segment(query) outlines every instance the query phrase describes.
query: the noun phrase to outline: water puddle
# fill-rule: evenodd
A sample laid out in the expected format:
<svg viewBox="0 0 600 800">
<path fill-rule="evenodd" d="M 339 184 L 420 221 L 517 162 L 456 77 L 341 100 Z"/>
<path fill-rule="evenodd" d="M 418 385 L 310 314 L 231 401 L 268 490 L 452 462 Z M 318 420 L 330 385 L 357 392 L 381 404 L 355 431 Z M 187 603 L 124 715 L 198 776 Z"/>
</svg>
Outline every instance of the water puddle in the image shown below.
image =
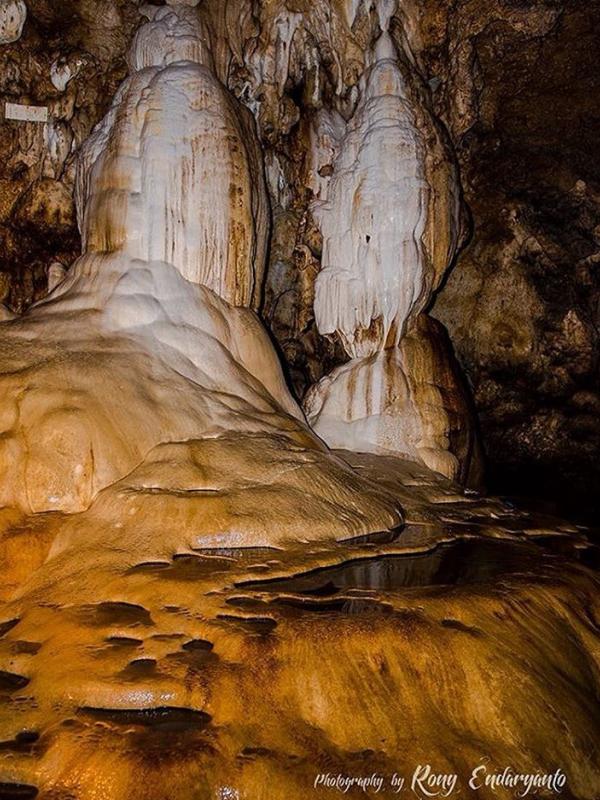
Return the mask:
<svg viewBox="0 0 600 800">
<path fill-rule="evenodd" d="M 0 742 L 0 751 L 6 751 L 16 753 L 32 753 L 39 738 L 39 734 L 34 731 L 23 731 L 18 733 L 14 739 L 9 741 Z"/>
<path fill-rule="evenodd" d="M 23 688 L 28 685 L 29 681 L 27 677 L 15 673 L 4 671 L 0 671 L 0 691 L 5 692 L 12 692 Z"/>
<path fill-rule="evenodd" d="M 20 620 L 17 618 L 0 623 L 0 637 L 4 636 L 7 633 L 18 624 Z"/>
<path fill-rule="evenodd" d="M 320 568 L 291 577 L 248 581 L 237 583 L 238 587 L 260 591 L 299 594 L 317 597 L 330 597 L 340 592 L 355 589 L 390 591 L 401 588 L 450 585 L 454 586 L 489 583 L 504 575 L 539 569 L 543 551 L 534 545 L 487 539 L 462 539 L 441 545 L 428 553 L 412 554 L 397 554 L 354 559 L 332 567 Z"/>
<path fill-rule="evenodd" d="M 124 626 L 133 626 L 140 625 L 147 626 L 153 624 L 149 612 L 141 606 L 126 602 L 117 602 L 107 601 L 92 605 L 81 606 L 77 611 L 78 616 L 84 624 L 105 627 L 117 625 Z"/>
</svg>

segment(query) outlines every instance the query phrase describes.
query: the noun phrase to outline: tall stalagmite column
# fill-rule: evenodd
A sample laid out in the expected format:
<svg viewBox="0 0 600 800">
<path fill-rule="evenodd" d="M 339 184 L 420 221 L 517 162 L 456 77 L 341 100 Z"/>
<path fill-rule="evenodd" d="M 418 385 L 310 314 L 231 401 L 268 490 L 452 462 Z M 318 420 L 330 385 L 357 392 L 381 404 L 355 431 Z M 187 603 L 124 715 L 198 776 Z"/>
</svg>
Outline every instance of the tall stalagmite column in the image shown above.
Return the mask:
<svg viewBox="0 0 600 800">
<path fill-rule="evenodd" d="M 354 113 L 345 125 L 339 115 L 321 114 L 314 132 L 313 175 L 331 175 L 318 186 L 322 197 L 314 202 L 314 212 L 323 236 L 322 266 L 316 283 L 315 314 L 320 333 L 339 337 L 351 361 L 335 370 L 310 391 L 304 406 L 315 430 L 333 447 L 402 455 L 417 460 L 449 477 L 466 479 L 474 443 L 466 400 L 441 327 L 423 314 L 454 255 L 461 236 L 460 189 L 452 155 L 425 104 L 417 80 L 406 60 L 400 58 L 387 28 L 395 4 L 378 3 L 381 32 L 360 83 L 360 99 Z M 333 158 L 329 170 L 323 169 L 331 155 L 333 139 Z"/>
<path fill-rule="evenodd" d="M 173 2 L 163 7 L 149 7 L 150 20 L 137 31 L 129 57 L 131 76 L 122 87 L 111 112 L 85 144 L 81 155 L 77 193 L 84 247 L 88 253 L 121 251 L 132 258 L 172 263 L 187 280 L 209 287 L 225 300 L 236 306 L 257 307 L 264 270 L 269 218 L 260 147 L 250 112 L 228 92 L 216 77 L 207 32 L 193 4 Z"/>
<path fill-rule="evenodd" d="M 60 273 L 49 297 L 22 317 L 0 323 L 0 504 L 30 512 L 88 512 L 101 524 L 87 523 L 103 540 L 109 530 L 134 550 L 140 540 L 166 547 L 166 529 L 194 546 L 268 545 L 291 538 L 347 537 L 397 524 L 401 517 L 397 501 L 361 479 L 347 464 L 335 458 L 309 429 L 285 382 L 274 348 L 256 313 L 263 277 L 269 218 L 261 152 L 252 115 L 216 77 L 209 36 L 195 2 L 172 2 L 152 9 L 135 36 L 129 55 L 130 75 L 122 84 L 106 117 L 99 123 L 79 153 L 76 198 L 84 252 L 61 281 Z M 294 513 L 302 496 L 303 515 Z"/>
</svg>

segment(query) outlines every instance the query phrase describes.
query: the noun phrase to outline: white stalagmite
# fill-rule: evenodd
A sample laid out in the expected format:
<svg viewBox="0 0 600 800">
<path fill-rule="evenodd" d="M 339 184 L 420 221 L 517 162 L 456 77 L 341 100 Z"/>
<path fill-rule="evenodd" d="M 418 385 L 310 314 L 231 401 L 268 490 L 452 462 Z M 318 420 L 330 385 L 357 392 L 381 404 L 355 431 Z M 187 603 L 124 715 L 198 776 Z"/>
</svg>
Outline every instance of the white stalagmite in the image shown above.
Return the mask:
<svg viewBox="0 0 600 800">
<path fill-rule="evenodd" d="M 311 187 L 315 196 L 314 213 L 323 236 L 322 268 L 316 282 L 314 311 L 320 333 L 338 337 L 352 360 L 334 371 L 311 389 L 304 403 L 310 424 L 328 444 L 335 447 L 399 455 L 415 459 L 452 478 L 465 477 L 473 447 L 468 411 L 444 337 L 431 330 L 422 314 L 455 253 L 460 234 L 460 195 L 456 172 L 437 127 L 426 107 L 413 73 L 399 59 L 388 26 L 396 5 L 395 0 L 382 0 L 376 5 L 382 31 L 373 49 L 372 60 L 361 81 L 361 98 L 344 131 L 335 115 L 321 110 L 313 126 Z M 457 439 L 462 443 L 454 455 Z"/>
<path fill-rule="evenodd" d="M 84 246 L 88 252 L 124 252 L 132 258 L 171 263 L 188 280 L 209 287 L 234 306 L 258 306 L 268 232 L 268 207 L 260 150 L 250 113 L 235 100 L 213 74 L 208 38 L 194 8 L 169 6 L 161 8 L 136 34 L 129 59 L 133 74 L 121 87 L 112 108 L 83 147 L 79 163 L 77 196 Z"/>
<path fill-rule="evenodd" d="M 84 252 L 59 284 L 51 273 L 52 294 L 22 317 L 0 323 L 0 504 L 27 512 L 86 512 L 80 530 L 101 532 L 128 519 L 126 547 L 134 551 L 141 540 L 162 547 L 166 527 L 178 531 L 183 547 L 271 545 L 291 539 L 353 536 L 398 524 L 400 513 L 395 499 L 363 480 L 311 433 L 287 388 L 272 343 L 252 309 L 258 301 L 269 224 L 261 154 L 251 116 L 213 75 L 209 43 L 192 3 L 146 10 L 149 21 L 138 30 L 130 55 L 132 73 L 119 90 L 111 109 L 79 153 L 76 199 Z"/>
</svg>

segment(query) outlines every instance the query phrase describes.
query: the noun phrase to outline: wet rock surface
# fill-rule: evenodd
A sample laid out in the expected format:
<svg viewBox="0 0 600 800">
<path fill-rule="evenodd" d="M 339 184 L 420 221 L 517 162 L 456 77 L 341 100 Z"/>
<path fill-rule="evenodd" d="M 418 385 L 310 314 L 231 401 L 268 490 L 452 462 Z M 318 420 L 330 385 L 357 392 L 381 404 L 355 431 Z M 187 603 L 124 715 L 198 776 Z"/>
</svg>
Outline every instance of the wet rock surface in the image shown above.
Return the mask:
<svg viewBox="0 0 600 800">
<path fill-rule="evenodd" d="M 339 453 L 372 478 L 392 487 L 403 502 L 407 524 L 395 531 L 351 541 L 327 540 L 282 548 L 206 548 L 165 553 L 164 539 L 148 540 L 142 549 L 107 547 L 100 531 L 33 568 L 1 605 L 0 674 L 19 677 L 0 686 L 0 796 L 93 799 L 101 789 L 104 798 L 208 798 L 230 796 L 244 798 L 328 797 L 313 786 L 316 773 L 324 771 L 390 773 L 411 768 L 425 757 L 465 775 L 484 753 L 495 763 L 536 771 L 560 763 L 569 776 L 569 797 L 592 800 L 600 789 L 600 721 L 596 709 L 599 563 L 593 533 L 548 517 L 518 512 L 501 502 L 466 493 L 414 463 Z M 55 540 L 67 518 L 50 514 L 44 522 Z M 7 579 L 20 563 L 6 560 Z M 498 792 L 482 790 L 477 796 L 492 799 Z"/>
</svg>

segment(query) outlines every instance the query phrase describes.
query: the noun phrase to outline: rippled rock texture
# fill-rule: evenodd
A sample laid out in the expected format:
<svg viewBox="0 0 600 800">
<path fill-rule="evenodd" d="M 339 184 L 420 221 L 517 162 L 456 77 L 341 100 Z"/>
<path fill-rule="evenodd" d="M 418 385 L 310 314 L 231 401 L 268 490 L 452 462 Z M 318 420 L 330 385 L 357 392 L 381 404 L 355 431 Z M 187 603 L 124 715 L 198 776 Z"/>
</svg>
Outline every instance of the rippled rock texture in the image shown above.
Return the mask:
<svg viewBox="0 0 600 800">
<path fill-rule="evenodd" d="M 589 569 L 598 553 L 575 528 L 517 513 L 499 503 L 470 496 L 415 464 L 339 453 L 372 480 L 392 488 L 405 507 L 408 524 L 404 529 L 340 543 L 330 540 L 276 548 L 235 549 L 190 547 L 181 538 L 180 519 L 155 537 L 94 523 L 94 517 L 53 515 L 5 522 L 1 540 L 5 599 L 0 608 L 0 776 L 5 797 L 91 798 L 246 798 L 331 797 L 330 790 L 313 788 L 317 773 L 370 774 L 410 773 L 422 760 L 465 777 L 485 756 L 496 769 L 564 771 L 569 779 L 565 797 L 594 800 L 600 789 L 598 693 L 598 575 Z M 513 790 L 484 789 L 464 796 L 509 798 Z M 65 530 L 87 534 L 66 541 Z M 30 795 L 18 795 L 17 786 L 29 786 Z"/>
</svg>

